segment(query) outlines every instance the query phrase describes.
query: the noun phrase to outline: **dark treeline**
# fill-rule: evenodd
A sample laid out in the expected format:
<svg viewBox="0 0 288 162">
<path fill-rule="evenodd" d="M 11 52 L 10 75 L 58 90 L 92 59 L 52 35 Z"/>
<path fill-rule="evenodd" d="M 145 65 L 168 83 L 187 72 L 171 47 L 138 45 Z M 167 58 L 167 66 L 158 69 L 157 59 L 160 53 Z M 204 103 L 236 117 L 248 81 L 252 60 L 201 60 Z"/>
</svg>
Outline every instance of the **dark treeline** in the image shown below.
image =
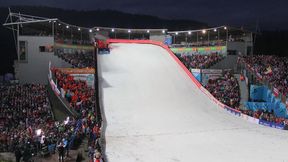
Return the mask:
<svg viewBox="0 0 288 162">
<path fill-rule="evenodd" d="M 166 28 L 169 30 L 180 30 L 199 29 L 204 28 L 209 26 L 205 23 L 196 21 L 188 20 L 174 20 L 162 19 L 157 17 L 145 15 L 130 14 L 117 11 L 107 10 L 83 11 L 67 10 L 55 8 L 44 7 L 20 6 L 11 7 L 12 12 L 19 12 L 24 14 L 28 14 L 36 16 L 40 16 L 50 18 L 58 18 L 64 22 L 69 24 L 73 24 L 79 26 L 88 27 L 101 26 L 105 27 L 134 28 Z M 281 31 L 274 32 L 271 31 L 267 32 L 262 32 L 262 34 L 257 36 L 255 50 L 255 54 L 272 54 L 285 55 L 287 52 L 284 43 L 288 42 L 287 40 L 288 32 L 279 32 Z M 0 69 L 0 75 L 9 72 L 13 72 L 13 61 L 16 57 L 16 53 L 15 44 L 13 40 L 13 35 L 11 31 L 7 29 L 0 25 L 0 46 L 1 50 Z M 3 8 L 3 6 L 0 10 L 0 22 L 4 23 L 6 18 L 8 14 L 8 8 Z"/>
<path fill-rule="evenodd" d="M 12 12 L 20 13 L 50 18 L 57 18 L 66 23 L 85 27 L 104 26 L 102 27 L 136 28 L 167 28 L 171 30 L 190 29 L 197 29 L 207 27 L 207 24 L 200 22 L 189 20 L 168 20 L 159 18 L 154 16 L 142 15 L 130 14 L 117 11 L 107 10 L 83 11 L 67 10 L 55 8 L 44 7 L 20 6 L 11 7 Z M 0 25 L 0 42 L 1 53 L 0 66 L 0 75 L 9 72 L 13 72 L 13 61 L 16 57 L 16 50 L 14 45 L 12 32 Z M 6 18 L 8 14 L 8 8 L 3 8 L 3 6 L 0 10 L 0 20 L 1 24 L 4 23 Z"/>
</svg>

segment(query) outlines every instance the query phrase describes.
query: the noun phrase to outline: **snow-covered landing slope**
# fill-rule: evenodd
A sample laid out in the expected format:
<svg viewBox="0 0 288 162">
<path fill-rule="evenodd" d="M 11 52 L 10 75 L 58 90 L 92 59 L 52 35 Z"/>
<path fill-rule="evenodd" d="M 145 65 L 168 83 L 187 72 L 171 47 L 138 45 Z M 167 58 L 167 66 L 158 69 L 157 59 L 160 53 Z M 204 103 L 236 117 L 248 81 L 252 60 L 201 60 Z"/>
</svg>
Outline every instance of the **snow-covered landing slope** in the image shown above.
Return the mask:
<svg viewBox="0 0 288 162">
<path fill-rule="evenodd" d="M 254 124 L 249 123 L 239 118 L 234 117 L 216 106 L 202 92 L 198 90 L 184 71 L 172 58 L 165 50 L 158 46 L 141 44 L 112 44 L 113 48 L 110 55 L 101 55 L 99 60 L 102 73 L 103 83 L 103 104 L 107 121 L 106 138 L 106 152 L 109 162 L 184 162 L 237 161 L 241 162 L 245 161 L 278 162 L 288 161 L 288 135 L 286 131 L 269 128 Z"/>
</svg>

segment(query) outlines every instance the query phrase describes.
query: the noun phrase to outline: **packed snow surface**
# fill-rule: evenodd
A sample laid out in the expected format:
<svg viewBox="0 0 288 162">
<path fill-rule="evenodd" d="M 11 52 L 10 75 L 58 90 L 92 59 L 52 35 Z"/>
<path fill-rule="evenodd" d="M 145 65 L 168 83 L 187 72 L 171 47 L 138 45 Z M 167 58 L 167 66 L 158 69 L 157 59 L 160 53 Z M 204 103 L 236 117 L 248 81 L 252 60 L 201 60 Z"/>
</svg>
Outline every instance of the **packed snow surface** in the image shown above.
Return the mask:
<svg viewBox="0 0 288 162">
<path fill-rule="evenodd" d="M 217 106 L 198 90 L 194 84 L 183 70 L 169 54 L 166 50 L 158 46 L 145 44 L 124 44 L 116 43 L 111 45 L 112 49 L 110 54 L 99 56 L 99 67 L 102 75 L 101 82 L 103 90 L 102 94 L 103 98 L 103 107 L 107 121 L 106 138 L 106 154 L 109 162 L 210 162 L 279 162 L 288 161 L 288 135 L 286 131 L 270 128 L 250 123 L 240 118 L 233 116 Z"/>
</svg>

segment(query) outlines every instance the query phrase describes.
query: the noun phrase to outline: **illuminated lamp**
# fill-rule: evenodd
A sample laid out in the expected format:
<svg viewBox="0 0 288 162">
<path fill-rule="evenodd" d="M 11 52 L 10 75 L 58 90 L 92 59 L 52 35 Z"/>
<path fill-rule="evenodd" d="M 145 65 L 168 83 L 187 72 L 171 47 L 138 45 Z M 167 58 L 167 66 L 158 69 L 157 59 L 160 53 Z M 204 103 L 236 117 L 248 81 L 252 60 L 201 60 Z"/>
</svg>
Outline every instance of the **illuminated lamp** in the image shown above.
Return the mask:
<svg viewBox="0 0 288 162">
<path fill-rule="evenodd" d="M 38 129 L 35 131 L 37 136 L 40 136 L 42 131 L 41 129 Z"/>
</svg>

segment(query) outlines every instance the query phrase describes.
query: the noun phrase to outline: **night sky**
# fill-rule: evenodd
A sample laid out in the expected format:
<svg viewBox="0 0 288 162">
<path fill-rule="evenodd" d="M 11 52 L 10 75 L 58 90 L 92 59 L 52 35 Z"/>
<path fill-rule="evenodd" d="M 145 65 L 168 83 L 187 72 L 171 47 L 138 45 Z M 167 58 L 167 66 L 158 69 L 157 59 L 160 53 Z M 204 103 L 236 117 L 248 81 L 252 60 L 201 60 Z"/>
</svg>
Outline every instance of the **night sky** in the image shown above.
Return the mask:
<svg viewBox="0 0 288 162">
<path fill-rule="evenodd" d="M 59 0 L 0 0 L 0 6 L 19 5 L 26 5 L 47 6 L 68 9 L 85 10 L 108 9 L 116 10 L 130 13 L 145 14 L 171 19 L 185 19 L 196 20 L 207 23 L 210 25 L 222 25 L 226 24 L 234 26 L 241 26 L 251 28 L 256 26 L 256 22 L 259 22 L 260 29 L 269 29 L 273 30 L 278 29 L 288 29 L 288 0 L 217 0 L 219 1 L 211 0 L 134 0 Z"/>
</svg>

